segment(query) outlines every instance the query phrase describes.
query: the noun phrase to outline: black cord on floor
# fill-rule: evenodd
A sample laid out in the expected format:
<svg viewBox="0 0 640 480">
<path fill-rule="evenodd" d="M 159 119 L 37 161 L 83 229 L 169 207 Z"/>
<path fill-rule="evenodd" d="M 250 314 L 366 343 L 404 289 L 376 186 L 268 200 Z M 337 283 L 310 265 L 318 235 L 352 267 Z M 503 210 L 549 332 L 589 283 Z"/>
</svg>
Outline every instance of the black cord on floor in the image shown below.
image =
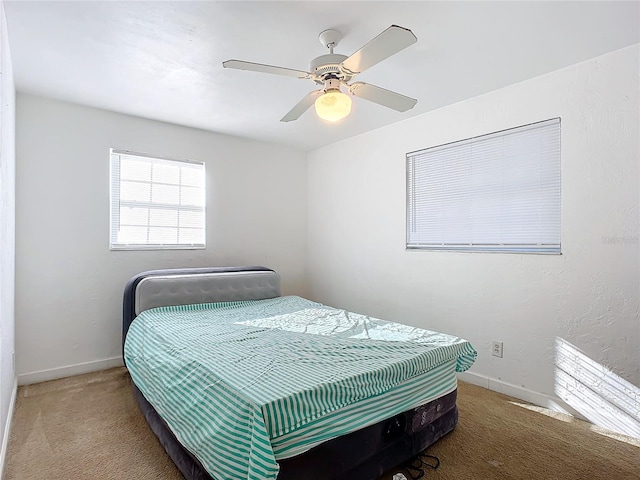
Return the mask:
<svg viewBox="0 0 640 480">
<path fill-rule="evenodd" d="M 404 467 L 411 477 L 412 480 L 419 480 L 425 476 L 425 468 L 429 468 L 433 470 L 437 469 L 440 464 L 439 458 L 433 455 L 426 454 L 422 454 L 415 457 L 404 466 Z"/>
<path fill-rule="evenodd" d="M 434 470 L 438 468 L 440 464 L 440 462 L 439 458 L 433 455 L 427 454 L 422 454 L 422 456 L 420 457 L 422 461 L 424 466 L 427 466 Z M 427 462 L 424 460 L 426 459 L 430 460 Z"/>
</svg>

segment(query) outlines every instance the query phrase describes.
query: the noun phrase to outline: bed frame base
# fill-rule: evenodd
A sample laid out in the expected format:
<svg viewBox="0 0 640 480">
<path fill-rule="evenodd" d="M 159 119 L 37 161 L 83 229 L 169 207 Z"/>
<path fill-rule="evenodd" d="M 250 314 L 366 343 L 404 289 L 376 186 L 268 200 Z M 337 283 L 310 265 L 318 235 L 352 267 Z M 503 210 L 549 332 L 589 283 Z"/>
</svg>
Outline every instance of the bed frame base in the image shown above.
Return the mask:
<svg viewBox="0 0 640 480">
<path fill-rule="evenodd" d="M 458 418 L 456 403 L 457 390 L 421 407 L 405 412 L 390 419 L 322 444 L 300 455 L 279 461 L 280 469 L 278 480 L 376 480 L 386 472 L 398 466 L 398 463 L 413 458 L 455 428 Z M 147 421 L 163 447 L 182 474 L 188 480 L 214 480 L 195 457 L 182 446 L 164 421 L 132 382 L 135 397 Z M 415 431 L 417 419 L 419 431 Z M 331 459 L 331 463 L 327 463 L 327 459 Z"/>
</svg>

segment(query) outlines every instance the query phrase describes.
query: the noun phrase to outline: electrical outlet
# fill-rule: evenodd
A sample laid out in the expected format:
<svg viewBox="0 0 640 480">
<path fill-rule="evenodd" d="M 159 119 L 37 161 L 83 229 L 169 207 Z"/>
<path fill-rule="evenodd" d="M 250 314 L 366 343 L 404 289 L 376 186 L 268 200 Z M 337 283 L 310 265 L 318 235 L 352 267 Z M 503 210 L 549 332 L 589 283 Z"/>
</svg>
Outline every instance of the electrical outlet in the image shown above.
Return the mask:
<svg viewBox="0 0 640 480">
<path fill-rule="evenodd" d="M 503 342 L 493 341 L 492 346 L 492 355 L 501 358 L 503 357 Z"/>
</svg>

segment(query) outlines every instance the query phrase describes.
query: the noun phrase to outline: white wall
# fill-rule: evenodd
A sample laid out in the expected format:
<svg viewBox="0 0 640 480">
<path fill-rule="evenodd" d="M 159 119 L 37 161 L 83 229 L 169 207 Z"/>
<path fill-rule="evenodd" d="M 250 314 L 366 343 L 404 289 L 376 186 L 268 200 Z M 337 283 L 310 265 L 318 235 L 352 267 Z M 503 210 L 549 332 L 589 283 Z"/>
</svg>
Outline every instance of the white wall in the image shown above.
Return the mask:
<svg viewBox="0 0 640 480">
<path fill-rule="evenodd" d="M 264 265 L 275 269 L 283 276 L 283 292 L 305 295 L 306 288 L 306 165 L 304 152 L 55 101 L 20 93 L 17 99 L 16 246 L 16 363 L 20 383 L 39 381 L 120 364 L 122 287 L 133 274 L 150 269 L 177 267 L 231 265 Z M 109 251 L 109 147 L 206 162 L 207 176 L 207 250 L 137 251 Z"/>
<path fill-rule="evenodd" d="M 640 405 L 640 335 L 639 176 L 639 49 L 637 45 L 559 71 L 524 82 L 314 151 L 308 156 L 308 266 L 311 296 L 319 301 L 397 321 L 462 336 L 470 340 L 480 353 L 473 370 L 477 382 L 534 399 L 558 396 L 556 338 L 569 342 L 600 366 L 599 374 L 626 382 L 629 405 Z M 554 117 L 562 117 L 562 256 L 405 251 L 405 153 Z M 490 356 L 490 341 L 504 341 L 504 359 Z M 585 386 L 577 384 L 567 388 L 575 392 Z"/>
<path fill-rule="evenodd" d="M 14 295 L 15 273 L 15 92 L 12 65 L 7 35 L 4 5 L 0 1 L 0 438 L 2 442 L 0 458 L 0 477 L 6 450 L 16 387 L 13 359 L 14 349 Z"/>
</svg>

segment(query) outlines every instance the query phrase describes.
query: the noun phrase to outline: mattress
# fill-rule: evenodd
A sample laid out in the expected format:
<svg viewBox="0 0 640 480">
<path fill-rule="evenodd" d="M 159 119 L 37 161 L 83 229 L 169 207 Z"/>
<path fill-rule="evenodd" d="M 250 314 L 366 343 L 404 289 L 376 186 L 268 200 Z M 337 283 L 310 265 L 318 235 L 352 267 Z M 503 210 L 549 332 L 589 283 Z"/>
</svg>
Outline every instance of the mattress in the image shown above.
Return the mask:
<svg viewBox="0 0 640 480">
<path fill-rule="evenodd" d="M 135 384 L 166 423 L 176 437 L 212 475 L 220 479 L 237 478 L 276 479 L 279 461 L 308 450 L 330 439 L 356 431 L 455 390 L 455 372 L 465 370 L 473 363 L 476 353 L 469 343 L 459 338 L 379 320 L 329 307 L 297 297 L 280 297 L 267 300 L 164 307 L 143 311 L 130 326 L 125 345 L 125 360 Z"/>
</svg>

